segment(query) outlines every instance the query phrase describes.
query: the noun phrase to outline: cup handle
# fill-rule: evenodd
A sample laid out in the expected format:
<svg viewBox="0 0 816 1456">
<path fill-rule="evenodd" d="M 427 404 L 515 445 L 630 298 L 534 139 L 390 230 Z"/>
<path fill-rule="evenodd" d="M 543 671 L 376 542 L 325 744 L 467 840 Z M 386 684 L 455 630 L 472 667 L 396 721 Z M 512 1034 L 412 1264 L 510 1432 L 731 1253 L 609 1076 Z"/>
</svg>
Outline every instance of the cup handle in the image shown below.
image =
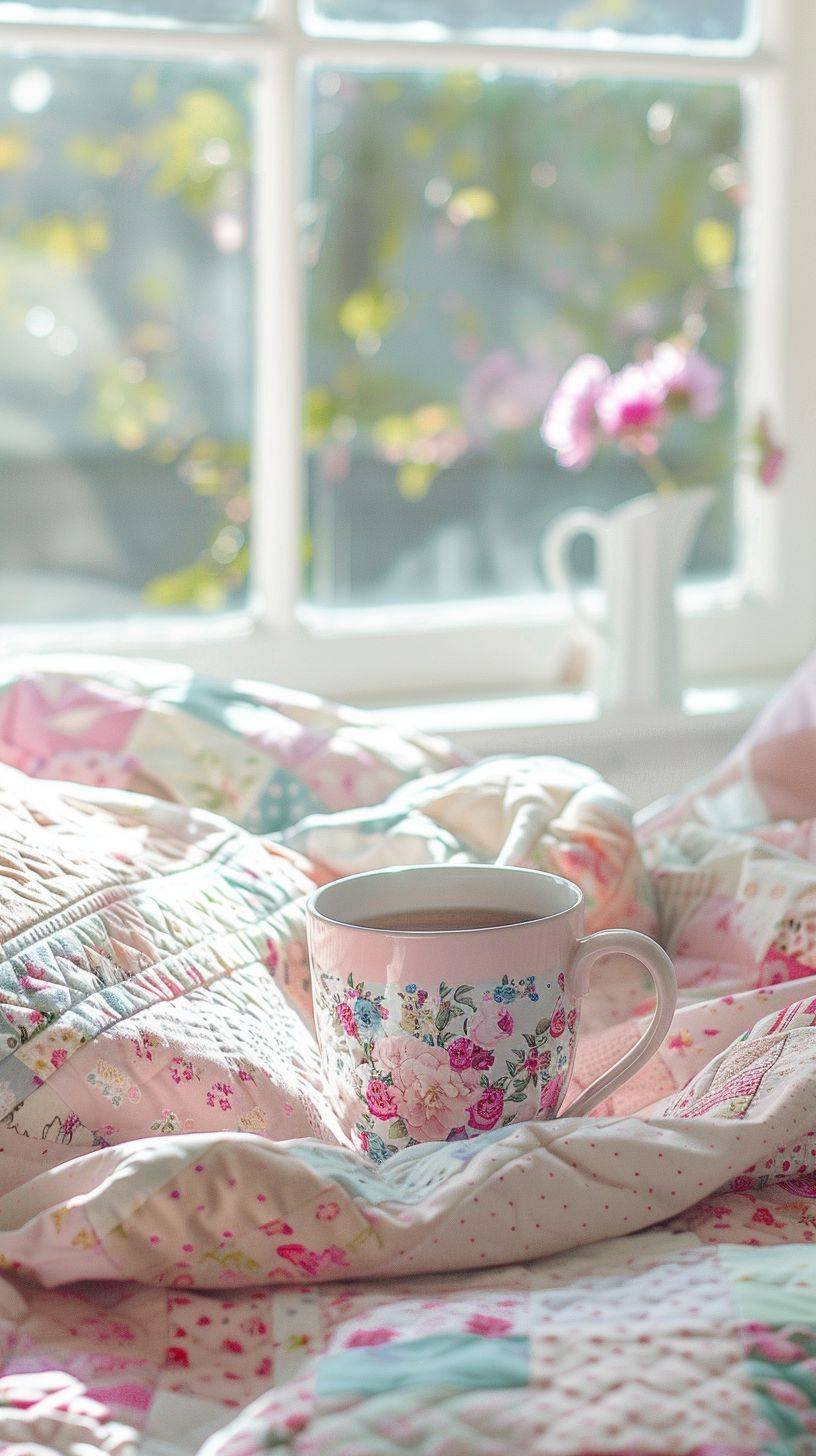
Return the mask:
<svg viewBox="0 0 816 1456">
<path fill-rule="evenodd" d="M 590 509 L 577 509 L 565 513 L 554 520 L 545 534 L 541 550 L 541 560 L 551 587 L 569 598 L 576 617 L 598 630 L 598 625 L 587 612 L 577 588 L 569 562 L 568 552 L 573 540 L 582 535 L 589 535 L 595 543 L 597 552 L 602 552 L 607 525 L 605 516 L 600 512 Z M 599 576 L 602 580 L 602 572 L 599 566 Z"/>
<path fill-rule="evenodd" d="M 657 1000 L 653 1018 L 647 1030 L 635 1045 L 616 1063 L 594 1081 L 564 1111 L 563 1116 L 583 1116 L 626 1081 L 649 1060 L 665 1038 L 673 1018 L 677 996 L 676 977 L 671 959 L 655 941 L 638 932 L 627 930 L 604 930 L 578 940 L 571 962 L 569 976 L 572 981 L 575 995 L 580 996 L 587 988 L 589 972 L 596 961 L 611 953 L 625 954 L 640 962 L 649 972 L 655 984 Z"/>
</svg>

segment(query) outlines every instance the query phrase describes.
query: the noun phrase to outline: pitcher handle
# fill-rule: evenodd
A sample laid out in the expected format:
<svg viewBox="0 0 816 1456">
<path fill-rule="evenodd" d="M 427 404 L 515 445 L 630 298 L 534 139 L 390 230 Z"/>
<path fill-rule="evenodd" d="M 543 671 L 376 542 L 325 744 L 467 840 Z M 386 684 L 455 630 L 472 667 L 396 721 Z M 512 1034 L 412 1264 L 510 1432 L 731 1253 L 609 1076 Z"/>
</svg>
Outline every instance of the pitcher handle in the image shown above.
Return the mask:
<svg viewBox="0 0 816 1456">
<path fill-rule="evenodd" d="M 589 535 L 594 542 L 598 553 L 602 552 L 607 523 L 604 515 L 600 512 L 587 508 L 566 512 L 555 520 L 548 529 L 542 542 L 541 555 L 542 564 L 553 589 L 566 595 L 569 599 L 576 616 L 589 623 L 597 630 L 598 625 L 588 614 L 583 604 L 569 563 L 568 552 L 574 540 L 581 535 Z"/>
<path fill-rule="evenodd" d="M 648 970 L 654 982 L 656 991 L 656 1008 L 650 1025 L 635 1045 L 610 1068 L 596 1079 L 563 1112 L 564 1117 L 583 1116 L 635 1074 L 655 1053 L 669 1030 L 676 1006 L 677 988 L 674 967 L 667 953 L 654 941 L 641 933 L 629 930 L 614 929 L 597 932 L 578 940 L 570 964 L 570 975 L 578 997 L 585 990 L 592 965 L 603 956 L 614 953 L 631 956 Z"/>
</svg>

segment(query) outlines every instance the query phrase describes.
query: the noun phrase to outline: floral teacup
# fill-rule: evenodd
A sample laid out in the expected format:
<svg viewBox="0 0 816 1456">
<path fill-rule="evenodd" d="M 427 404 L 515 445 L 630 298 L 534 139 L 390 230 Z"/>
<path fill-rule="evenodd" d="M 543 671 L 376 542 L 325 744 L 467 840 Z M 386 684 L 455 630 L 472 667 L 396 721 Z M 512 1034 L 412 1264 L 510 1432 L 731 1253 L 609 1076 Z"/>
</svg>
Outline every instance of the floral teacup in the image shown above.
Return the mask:
<svg viewBox="0 0 816 1456">
<path fill-rule="evenodd" d="M 671 960 L 655 942 L 632 930 L 605 930 L 584 938 L 582 890 L 568 880 L 538 871 L 502 866 L 397 867 L 348 877 L 321 888 L 308 902 L 308 928 L 316 1022 L 327 1089 L 344 1128 L 355 1144 L 378 1162 L 416 1142 L 464 1139 L 518 1121 L 556 1116 L 566 1093 L 574 1059 L 581 999 L 594 961 L 612 953 L 631 955 L 649 970 L 657 990 L 655 1018 L 641 1040 L 569 1106 L 569 1116 L 585 1114 L 648 1061 L 667 1032 L 675 1008 L 676 986 Z M 411 929 L 411 914 L 420 907 L 434 929 Z M 484 906 L 497 907 L 497 924 L 484 926 Z M 448 911 L 454 928 L 439 928 Z M 467 928 L 469 907 L 477 928 Z"/>
</svg>

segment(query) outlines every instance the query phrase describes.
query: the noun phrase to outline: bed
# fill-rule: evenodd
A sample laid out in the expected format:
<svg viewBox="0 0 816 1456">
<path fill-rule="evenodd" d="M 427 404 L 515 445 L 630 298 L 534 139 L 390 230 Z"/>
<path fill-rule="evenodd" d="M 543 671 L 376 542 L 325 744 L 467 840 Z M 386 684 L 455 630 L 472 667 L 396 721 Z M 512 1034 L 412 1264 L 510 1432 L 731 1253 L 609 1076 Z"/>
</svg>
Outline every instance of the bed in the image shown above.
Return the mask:
<svg viewBox="0 0 816 1456">
<path fill-rule="evenodd" d="M 2 1452 L 168 1456 L 391 1456 L 396 1453 L 563 1456 L 810 1456 L 816 1445 L 816 660 L 808 661 L 709 780 L 639 815 L 591 770 L 546 756 L 468 763 L 446 742 L 391 730 L 367 715 L 259 684 L 207 682 L 173 666 L 112 660 L 45 658 L 7 668 L 0 686 L 0 1440 Z M 623 924 L 660 936 L 676 963 L 681 998 L 660 1054 L 592 1118 L 502 1125 L 469 1141 L 419 1145 L 379 1162 L 346 1146 L 323 1088 L 311 1009 L 303 904 L 316 883 L 378 864 L 490 861 L 519 802 L 537 803 L 543 828 L 527 862 L 579 881 L 587 897 L 590 929 Z M 611 958 L 595 977 L 570 1097 L 637 1039 L 650 1010 L 648 985 Z"/>
</svg>

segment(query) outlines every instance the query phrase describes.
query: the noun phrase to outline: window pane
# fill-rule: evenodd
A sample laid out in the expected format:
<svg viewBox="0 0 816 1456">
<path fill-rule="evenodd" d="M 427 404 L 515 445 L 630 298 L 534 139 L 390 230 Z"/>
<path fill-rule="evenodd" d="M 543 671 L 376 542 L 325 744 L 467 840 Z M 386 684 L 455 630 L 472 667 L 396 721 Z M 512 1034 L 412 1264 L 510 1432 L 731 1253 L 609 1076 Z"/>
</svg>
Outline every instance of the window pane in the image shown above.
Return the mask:
<svg viewBox="0 0 816 1456">
<path fill-rule="evenodd" d="M 147 610 L 210 610 L 241 602 L 246 586 L 252 338 L 251 277 L 248 247 L 250 196 L 250 70 L 191 62 L 154 65 L 134 60 L 5 59 L 0 64 L 0 461 L 0 621 L 47 621 L 126 615 Z"/>
<path fill-rule="evenodd" d="M 260 16 L 264 0 L 110 0 L 110 4 L 102 0 L 33 0 L 32 4 L 19 0 L 0 0 L 0 20 L 107 23 L 131 24 L 135 21 L 152 25 L 236 26 L 251 22 Z"/>
<path fill-rule="evenodd" d="M 693 572 L 725 573 L 733 559 L 734 382 L 741 314 L 737 272 L 741 180 L 739 91 L 735 86 L 593 81 L 571 83 L 460 74 L 375 74 L 325 69 L 314 78 L 314 201 L 306 218 L 307 253 L 311 261 L 306 439 L 309 456 L 308 596 L 326 605 L 420 602 L 542 590 L 537 546 L 549 521 L 572 505 L 608 508 L 651 487 L 636 457 L 606 448 L 580 474 L 560 469 L 538 435 L 545 404 L 562 372 L 583 352 L 601 353 L 615 369 L 680 330 L 724 371 L 724 407 L 713 422 L 678 420 L 668 433 L 663 462 L 681 481 L 715 483 L 721 491 L 692 562 Z"/>
<path fill-rule="evenodd" d="M 750 0 L 506 0 L 428 0 L 419 8 L 414 0 L 304 0 L 308 22 L 318 27 L 323 23 L 357 26 L 407 28 L 417 32 L 500 30 L 524 30 L 551 33 L 561 38 L 568 36 L 603 44 L 613 37 L 710 42 L 735 41 L 742 37 L 749 18 Z"/>
</svg>

